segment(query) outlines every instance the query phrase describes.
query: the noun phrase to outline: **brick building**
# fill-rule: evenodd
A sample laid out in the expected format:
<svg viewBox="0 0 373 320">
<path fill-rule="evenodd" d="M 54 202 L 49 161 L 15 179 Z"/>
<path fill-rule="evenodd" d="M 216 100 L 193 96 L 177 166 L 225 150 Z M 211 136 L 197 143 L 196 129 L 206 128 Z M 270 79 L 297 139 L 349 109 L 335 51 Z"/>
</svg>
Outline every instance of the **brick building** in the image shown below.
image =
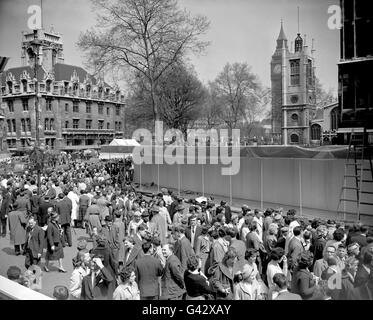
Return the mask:
<svg viewBox="0 0 373 320">
<path fill-rule="evenodd" d="M 109 85 L 99 78 L 95 78 L 82 68 L 64 63 L 63 46 L 60 35 L 54 31 L 38 30 L 38 39 L 40 40 L 39 63 L 36 74 L 38 90 L 40 117 L 40 142 L 54 149 L 71 151 L 92 148 L 97 148 L 115 138 L 124 138 L 124 94 L 118 87 L 114 88 Z M 6 132 L 3 139 L 3 145 L 7 145 L 8 151 L 25 151 L 36 138 L 36 124 L 35 99 L 36 101 L 34 59 L 29 50 L 34 39 L 34 33 L 24 33 L 21 49 L 22 66 L 5 70 L 1 78 L 1 89 L 5 127 Z"/>
</svg>

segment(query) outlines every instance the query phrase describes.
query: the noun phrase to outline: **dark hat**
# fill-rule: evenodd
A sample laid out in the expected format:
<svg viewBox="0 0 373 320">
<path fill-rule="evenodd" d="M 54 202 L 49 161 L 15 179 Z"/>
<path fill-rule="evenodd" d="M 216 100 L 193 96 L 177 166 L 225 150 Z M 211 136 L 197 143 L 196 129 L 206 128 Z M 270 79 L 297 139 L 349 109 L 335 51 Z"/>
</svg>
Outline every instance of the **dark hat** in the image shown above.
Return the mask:
<svg viewBox="0 0 373 320">
<path fill-rule="evenodd" d="M 141 216 L 145 217 L 149 216 L 149 212 L 146 210 L 141 214 Z"/>
<path fill-rule="evenodd" d="M 221 204 L 222 206 L 226 204 L 227 202 L 223 200 L 220 202 L 220 206 Z"/>
</svg>

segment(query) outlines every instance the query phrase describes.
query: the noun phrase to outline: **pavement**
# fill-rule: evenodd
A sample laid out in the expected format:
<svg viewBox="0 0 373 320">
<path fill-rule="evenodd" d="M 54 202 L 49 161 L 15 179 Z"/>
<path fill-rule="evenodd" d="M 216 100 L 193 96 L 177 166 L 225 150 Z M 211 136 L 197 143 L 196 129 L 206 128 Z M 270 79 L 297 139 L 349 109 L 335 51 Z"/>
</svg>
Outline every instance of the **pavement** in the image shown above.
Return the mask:
<svg viewBox="0 0 373 320">
<path fill-rule="evenodd" d="M 83 238 L 88 239 L 85 230 L 81 229 L 72 229 L 72 247 L 64 247 L 64 253 L 63 266 L 67 272 L 63 273 L 58 272 L 58 261 L 50 261 L 49 266 L 49 272 L 45 272 L 43 269 L 45 262 L 44 258 L 45 254 L 44 252 L 40 265 L 42 269 L 42 288 L 39 292 L 53 298 L 53 290 L 56 285 L 65 285 L 68 289 L 70 278 L 73 270 L 72 259 L 77 255 L 77 242 Z M 6 273 L 10 266 L 18 266 L 23 273 L 26 269 L 24 265 L 25 260 L 25 256 L 21 255 L 17 256 L 15 255 L 14 246 L 10 244 L 9 237 L 9 230 L 5 238 L 0 237 L 0 275 L 7 277 Z M 92 249 L 92 242 L 88 242 L 88 249 Z"/>
</svg>

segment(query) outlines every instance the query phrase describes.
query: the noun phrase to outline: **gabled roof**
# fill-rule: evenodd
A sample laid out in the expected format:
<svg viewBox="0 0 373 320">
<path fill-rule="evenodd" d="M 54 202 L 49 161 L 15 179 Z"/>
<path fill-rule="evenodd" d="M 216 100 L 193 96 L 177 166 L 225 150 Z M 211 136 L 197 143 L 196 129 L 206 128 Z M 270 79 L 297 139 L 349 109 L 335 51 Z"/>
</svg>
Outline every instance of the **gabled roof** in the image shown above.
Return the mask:
<svg viewBox="0 0 373 320">
<path fill-rule="evenodd" d="M 17 82 L 19 82 L 22 74 L 25 71 L 29 74 L 32 79 L 34 78 L 34 69 L 29 66 L 25 66 L 21 67 L 17 67 L 8 69 L 4 71 L 1 77 L 1 82 L 4 86 L 8 73 L 11 73 L 15 78 Z M 38 66 L 37 73 L 37 77 L 38 81 L 42 81 L 43 80 L 45 76 L 45 72 L 42 66 Z"/>
</svg>

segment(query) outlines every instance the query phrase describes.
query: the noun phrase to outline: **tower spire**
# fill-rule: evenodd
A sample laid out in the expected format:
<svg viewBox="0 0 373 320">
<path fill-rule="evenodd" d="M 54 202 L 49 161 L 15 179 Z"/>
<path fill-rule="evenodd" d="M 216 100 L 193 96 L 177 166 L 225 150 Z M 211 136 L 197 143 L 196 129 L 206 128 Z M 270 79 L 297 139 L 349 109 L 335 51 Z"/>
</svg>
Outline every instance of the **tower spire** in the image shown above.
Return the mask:
<svg viewBox="0 0 373 320">
<path fill-rule="evenodd" d="M 281 26 L 278 38 L 277 39 L 277 49 L 280 49 L 284 47 L 287 48 L 287 41 L 288 41 L 284 31 L 283 25 L 283 21 L 281 18 Z"/>
</svg>

